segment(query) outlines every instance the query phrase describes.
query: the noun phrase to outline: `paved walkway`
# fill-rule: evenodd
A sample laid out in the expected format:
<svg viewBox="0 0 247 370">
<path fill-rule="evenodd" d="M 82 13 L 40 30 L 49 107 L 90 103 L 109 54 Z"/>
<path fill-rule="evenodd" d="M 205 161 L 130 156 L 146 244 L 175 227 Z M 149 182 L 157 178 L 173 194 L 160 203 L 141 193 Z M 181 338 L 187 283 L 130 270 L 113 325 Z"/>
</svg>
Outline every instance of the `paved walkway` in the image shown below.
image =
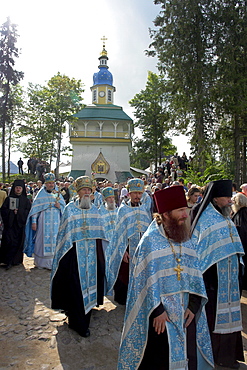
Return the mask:
<svg viewBox="0 0 247 370">
<path fill-rule="evenodd" d="M 68 328 L 66 316 L 50 309 L 50 300 L 49 296 L 50 286 L 50 271 L 33 267 L 33 258 L 24 258 L 24 265 L 14 267 L 7 271 L 2 266 L 0 269 L 0 370 L 7 369 L 53 369 L 58 370 L 62 369 L 69 370 L 107 370 L 116 369 L 118 350 L 124 313 L 124 307 L 114 305 L 110 300 L 106 299 L 103 308 L 93 310 L 90 327 L 91 333 L 90 338 L 83 338 Z"/>
<path fill-rule="evenodd" d="M 83 338 L 68 328 L 66 316 L 50 309 L 49 291 L 50 287 L 50 272 L 46 270 L 40 270 L 34 267 L 32 258 L 25 257 L 23 265 L 14 267 L 7 271 L 0 266 L 0 370 L 7 369 L 34 370 L 38 369 L 47 370 L 116 370 L 118 351 L 125 307 L 116 305 L 106 298 L 103 308 L 93 310 L 90 327 L 91 333 L 90 338 Z M 245 349 L 247 351 L 247 324 L 243 333 Z M 244 316 L 247 317 L 247 294 L 243 304 Z M 241 364 L 241 369 L 247 369 L 247 365 Z"/>
</svg>

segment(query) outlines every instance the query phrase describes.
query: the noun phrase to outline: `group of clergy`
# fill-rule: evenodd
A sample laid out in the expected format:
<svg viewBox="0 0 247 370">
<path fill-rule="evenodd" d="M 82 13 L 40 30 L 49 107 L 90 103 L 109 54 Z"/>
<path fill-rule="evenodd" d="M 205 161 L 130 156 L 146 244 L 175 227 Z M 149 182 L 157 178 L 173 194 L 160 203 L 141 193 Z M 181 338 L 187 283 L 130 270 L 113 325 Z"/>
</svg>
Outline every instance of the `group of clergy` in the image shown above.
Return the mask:
<svg viewBox="0 0 247 370">
<path fill-rule="evenodd" d="M 235 226 L 229 216 L 232 192 L 232 182 L 228 180 L 213 181 L 208 184 L 203 200 L 191 211 L 192 225 L 190 229 L 189 214 L 183 186 L 170 187 L 155 192 L 153 200 L 144 190 L 144 181 L 136 177 L 127 182 L 129 197 L 116 208 L 113 188 L 107 187 L 102 190 L 103 203 L 95 197 L 92 203 L 93 180 L 87 176 L 78 177 L 74 183 L 77 195 L 66 207 L 62 196 L 55 188 L 55 179 L 53 173 L 45 175 L 45 183 L 35 199 L 30 212 L 26 211 L 26 232 L 24 251 L 29 256 L 34 255 L 35 266 L 51 269 L 51 294 L 52 308 L 62 310 L 68 317 L 69 327 L 84 337 L 90 336 L 90 318 L 93 307 L 103 304 L 104 295 L 114 295 L 114 300 L 120 304 L 127 304 L 119 354 L 118 369 L 145 370 L 178 369 L 203 370 L 212 369 L 216 365 L 237 369 L 244 360 L 241 332 L 242 326 L 240 304 L 243 248 Z M 158 212 L 152 217 L 152 200 Z M 13 211 L 10 198 L 5 208 Z M 18 215 L 20 209 L 14 208 L 14 218 Z M 14 182 L 12 196 L 17 197 Z"/>
</svg>

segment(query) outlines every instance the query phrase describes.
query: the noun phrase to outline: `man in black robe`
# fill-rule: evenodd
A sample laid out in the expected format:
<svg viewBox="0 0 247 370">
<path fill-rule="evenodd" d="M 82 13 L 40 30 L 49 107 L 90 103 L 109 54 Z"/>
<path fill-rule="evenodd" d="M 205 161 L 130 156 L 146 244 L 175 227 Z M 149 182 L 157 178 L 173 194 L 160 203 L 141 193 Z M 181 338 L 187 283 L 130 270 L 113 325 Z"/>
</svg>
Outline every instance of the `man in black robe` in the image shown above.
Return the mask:
<svg viewBox="0 0 247 370">
<path fill-rule="evenodd" d="M 31 206 L 31 204 L 27 197 L 25 185 L 23 180 L 15 180 L 11 189 L 9 196 L 5 200 L 1 208 L 1 214 L 4 226 L 0 251 L 0 262 L 7 265 L 6 269 L 8 269 L 15 265 L 21 264 L 23 261 L 23 246 L 25 238 L 25 226 L 26 222 Z"/>
</svg>

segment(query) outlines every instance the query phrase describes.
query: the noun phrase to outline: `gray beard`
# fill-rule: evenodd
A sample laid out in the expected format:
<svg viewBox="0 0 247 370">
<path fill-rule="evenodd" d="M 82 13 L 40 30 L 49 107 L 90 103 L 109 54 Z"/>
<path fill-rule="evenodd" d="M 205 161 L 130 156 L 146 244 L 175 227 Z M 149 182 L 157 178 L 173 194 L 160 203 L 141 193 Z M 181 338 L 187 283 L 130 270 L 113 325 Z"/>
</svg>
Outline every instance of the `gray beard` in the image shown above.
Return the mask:
<svg viewBox="0 0 247 370">
<path fill-rule="evenodd" d="M 82 209 L 90 209 L 91 203 L 90 196 L 88 195 L 85 196 L 85 194 L 79 201 L 79 207 Z"/>
<path fill-rule="evenodd" d="M 105 204 L 105 208 L 110 211 L 115 210 L 115 201 L 112 203 L 108 203 L 106 202 Z"/>
<path fill-rule="evenodd" d="M 226 217 L 230 216 L 231 211 L 231 207 L 227 206 L 223 206 L 225 207 L 221 207 L 222 215 Z"/>
</svg>

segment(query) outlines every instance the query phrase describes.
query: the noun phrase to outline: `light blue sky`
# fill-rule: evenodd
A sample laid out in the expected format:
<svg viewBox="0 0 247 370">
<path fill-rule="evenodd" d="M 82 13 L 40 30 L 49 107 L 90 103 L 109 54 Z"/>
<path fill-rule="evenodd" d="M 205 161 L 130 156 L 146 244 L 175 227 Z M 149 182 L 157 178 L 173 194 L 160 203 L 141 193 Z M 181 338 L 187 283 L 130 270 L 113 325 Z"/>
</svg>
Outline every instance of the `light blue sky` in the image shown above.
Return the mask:
<svg viewBox="0 0 247 370">
<path fill-rule="evenodd" d="M 20 56 L 16 63 L 16 69 L 24 72 L 25 76 L 22 85 L 27 86 L 28 82 L 43 84 L 58 72 L 65 74 L 72 78 L 81 79 L 85 86 L 84 103 L 91 104 L 91 93 L 90 88 L 93 83 L 93 74 L 98 71 L 98 58 L 102 49 L 102 36 L 107 37 L 106 46 L 109 59 L 108 63 L 109 69 L 113 75 L 113 83 L 116 88 L 115 99 L 114 103 L 123 107 L 124 111 L 134 119 L 133 112 L 128 103 L 146 84 L 148 71 L 157 72 L 156 66 L 157 60 L 146 56 L 145 51 L 150 43 L 149 28 L 153 28 L 153 21 L 159 12 L 159 6 L 153 4 L 153 0 L 94 0 L 90 2 L 83 0 L 71 0 L 66 2 L 55 0 L 45 0 L 38 2 L 31 0 L 10 0 L 1 3 L 0 21 L 1 25 L 9 15 L 12 23 L 18 24 L 18 46 L 21 50 Z M 185 150 L 189 154 L 189 148 L 186 143 L 187 138 L 181 140 L 177 138 L 173 140 L 175 145 L 183 146 L 181 153 Z"/>
</svg>

